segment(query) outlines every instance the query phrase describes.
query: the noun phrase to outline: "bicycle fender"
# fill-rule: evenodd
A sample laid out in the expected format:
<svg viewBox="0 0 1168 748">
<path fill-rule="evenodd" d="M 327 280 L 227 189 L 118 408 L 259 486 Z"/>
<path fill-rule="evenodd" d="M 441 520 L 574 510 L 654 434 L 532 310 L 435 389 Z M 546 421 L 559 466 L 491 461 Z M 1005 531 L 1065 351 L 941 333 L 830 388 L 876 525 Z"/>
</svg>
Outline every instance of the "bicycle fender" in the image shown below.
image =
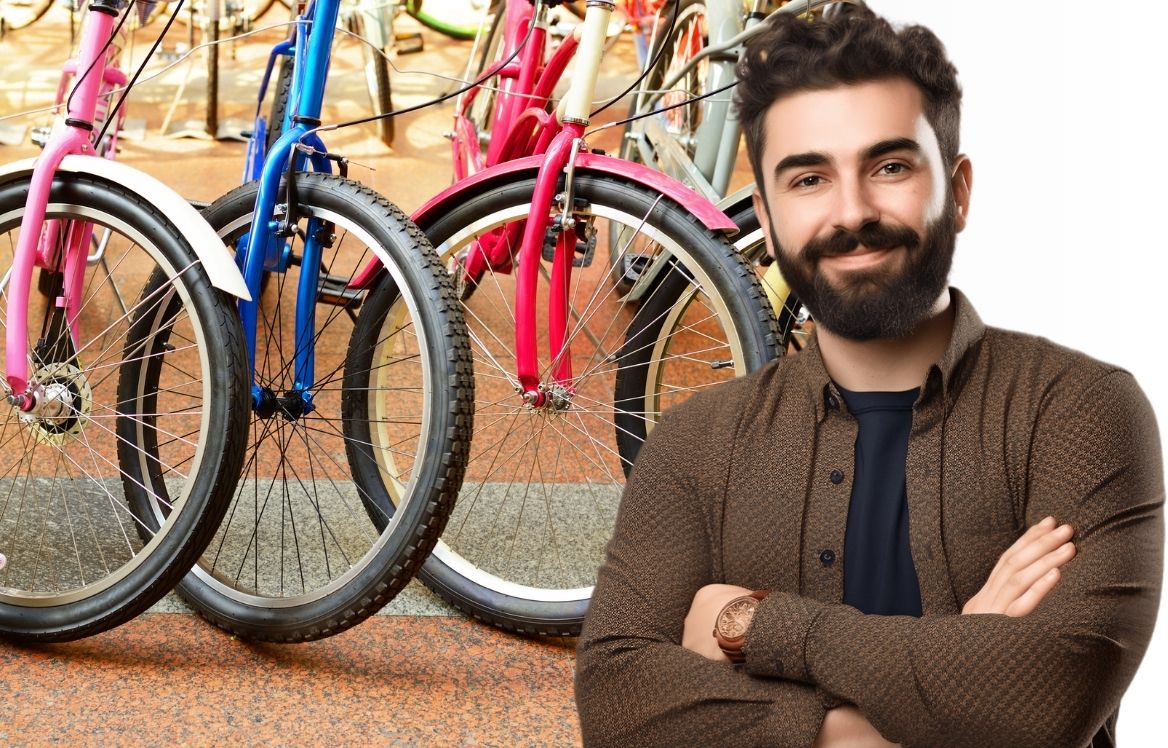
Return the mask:
<svg viewBox="0 0 1168 748">
<path fill-rule="evenodd" d="M 614 157 L 591 153 L 578 153 L 575 164 L 576 172 L 595 173 L 626 178 L 660 192 L 695 216 L 706 228 L 716 232 L 734 233 L 738 229 L 722 210 L 679 181 L 650 167 Z M 537 173 L 544 157 L 536 155 L 505 162 L 483 170 L 455 183 L 417 209 L 410 217 L 424 231 L 432 220 L 449 212 L 450 206 L 465 203 L 469 193 L 479 193 L 499 183 L 511 181 L 518 177 Z M 360 289 L 369 287 L 381 270 L 380 262 L 374 259 L 361 270 L 349 284 L 350 288 Z"/>
<path fill-rule="evenodd" d="M 244 300 L 251 300 L 250 294 L 232 255 L 212 228 L 189 202 L 159 180 L 126 164 L 95 156 L 69 155 L 64 158 L 58 170 L 73 173 L 88 174 L 126 188 L 163 213 L 186 239 L 203 265 L 213 286 Z M 36 158 L 30 158 L 0 167 L 0 184 L 31 175 Z"/>
</svg>

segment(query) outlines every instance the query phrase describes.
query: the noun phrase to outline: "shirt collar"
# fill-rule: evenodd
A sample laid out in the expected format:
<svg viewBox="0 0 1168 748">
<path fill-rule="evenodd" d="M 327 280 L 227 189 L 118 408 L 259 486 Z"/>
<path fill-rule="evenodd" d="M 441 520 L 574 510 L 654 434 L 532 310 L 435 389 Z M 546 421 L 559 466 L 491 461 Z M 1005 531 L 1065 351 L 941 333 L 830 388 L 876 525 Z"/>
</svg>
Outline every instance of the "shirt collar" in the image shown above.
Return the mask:
<svg viewBox="0 0 1168 748">
<path fill-rule="evenodd" d="M 954 326 L 950 341 L 940 359 L 930 369 L 923 386 L 919 403 L 935 395 L 939 387 L 946 401 L 953 401 L 954 388 L 958 386 L 957 376 L 962 369 L 962 365 L 984 336 L 986 328 L 980 317 L 966 296 L 956 288 L 950 287 L 950 302 L 954 310 Z M 846 409 L 843 399 L 826 370 L 818 344 L 817 336 L 813 333 L 806 349 L 795 357 L 794 365 L 806 384 L 810 402 L 814 410 L 817 422 L 821 422 L 832 409 Z"/>
</svg>

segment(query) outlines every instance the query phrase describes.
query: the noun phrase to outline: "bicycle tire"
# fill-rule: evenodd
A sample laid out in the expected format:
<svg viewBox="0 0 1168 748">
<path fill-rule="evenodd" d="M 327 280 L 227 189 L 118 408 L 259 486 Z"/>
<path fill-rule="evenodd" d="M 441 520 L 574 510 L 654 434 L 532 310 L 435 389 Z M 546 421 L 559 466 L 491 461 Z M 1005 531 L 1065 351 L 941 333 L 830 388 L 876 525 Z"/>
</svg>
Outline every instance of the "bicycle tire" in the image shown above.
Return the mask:
<svg viewBox="0 0 1168 748">
<path fill-rule="evenodd" d="M 423 0 L 407 0 L 405 7 L 407 13 L 424 26 L 456 40 L 473 40 L 479 32 L 482 24 L 467 25 L 447 20 L 422 9 Z"/>
<path fill-rule="evenodd" d="M 52 6 L 52 0 L 25 0 L 19 3 L 14 0 L 8 0 L 0 11 L 2 11 L 5 29 L 9 31 L 19 30 L 28 27 L 43 17 Z"/>
<path fill-rule="evenodd" d="M 613 523 L 626 472 L 636 454 L 626 445 L 618 452 L 613 383 L 629 338 L 622 326 L 635 316 L 612 291 L 603 261 L 574 269 L 569 298 L 589 331 L 574 336 L 573 353 L 576 374 L 563 396 L 575 405 L 564 410 L 525 408 L 514 388 L 514 280 L 508 276 L 489 272 L 465 301 L 464 315 L 471 333 L 476 381 L 475 429 L 465 483 L 444 535 L 417 577 L 458 608 L 482 620 L 522 634 L 570 635 L 578 632 Z M 690 305 L 694 313 L 677 326 L 693 325 L 687 348 L 679 338 L 670 370 L 679 376 L 673 404 L 687 397 L 693 389 L 751 371 L 777 355 L 774 320 L 753 272 L 722 237 L 707 230 L 681 206 L 631 180 L 578 171 L 573 188 L 576 224 L 584 227 L 584 250 L 593 237 L 603 242 L 608 219 L 640 230 L 630 241 L 663 244 L 699 283 L 706 306 Z M 452 267 L 476 238 L 526 219 L 532 209 L 533 171 L 461 195 L 458 204 L 420 226 Z M 541 285 L 537 298 L 546 298 L 546 287 Z M 546 343 L 540 360 L 548 361 Z M 652 420 L 656 414 L 638 414 Z"/>
<path fill-rule="evenodd" d="M 265 145 L 264 154 L 268 153 L 273 145 L 283 133 L 283 124 L 287 113 L 293 80 L 294 58 L 289 55 L 281 55 L 275 84 L 273 88 L 273 96 L 267 128 L 265 132 Z"/>
<path fill-rule="evenodd" d="M 391 95 L 391 83 L 388 62 L 382 50 L 372 48 L 366 40 L 363 18 L 360 13 L 353 13 L 345 20 L 349 31 L 358 37 L 363 63 L 363 70 L 372 108 L 374 115 L 384 115 L 393 111 Z M 375 121 L 378 136 L 383 143 L 388 146 L 392 145 L 395 133 L 395 117 L 383 117 Z"/>
<path fill-rule="evenodd" d="M 315 410 L 293 417 L 253 409 L 244 473 L 222 525 L 192 571 L 176 589 L 210 622 L 244 638 L 278 642 L 309 641 L 342 632 L 376 612 L 405 586 L 440 534 L 461 482 L 469 439 L 473 386 L 468 345 L 452 285 L 422 233 L 393 205 L 361 184 L 326 173 L 298 173 L 299 216 L 323 219 L 335 238 L 323 261 L 316 308 L 330 310 L 315 319 L 316 383 L 312 389 Z M 291 265 L 285 273 L 275 272 L 263 300 L 256 355 L 256 383 L 276 394 L 285 393 L 294 383 L 292 331 L 299 266 Z M 396 358 L 382 336 L 355 335 L 349 306 L 327 305 L 329 293 L 344 295 L 346 282 L 375 254 L 384 251 L 392 266 L 374 297 L 384 311 L 390 297 L 400 333 L 393 341 L 404 349 Z M 249 182 L 215 201 L 203 214 L 230 246 L 250 229 L 258 184 Z M 367 459 L 375 445 L 394 452 L 381 464 L 392 464 L 393 472 L 379 477 L 378 494 L 368 494 L 350 480 L 353 460 Z M 353 392 L 355 356 L 367 361 L 376 352 L 383 364 L 378 393 Z M 380 414 L 378 428 L 397 435 L 354 445 L 351 434 L 363 408 Z M 370 519 L 377 499 L 397 491 L 394 515 Z M 353 296 L 344 303 L 366 305 L 368 297 Z"/>
<path fill-rule="evenodd" d="M 753 267 L 766 294 L 776 318 L 780 344 L 787 352 L 796 352 L 804 348 L 813 328 L 810 314 L 782 277 L 777 265 L 768 254 L 760 223 L 750 200 L 743 200 L 727 208 L 727 215 L 739 228 L 733 239 L 735 250 Z"/>
<path fill-rule="evenodd" d="M 655 25 L 669 34 L 654 39 L 647 59 L 655 63 L 644 76 L 633 97 L 627 116 L 638 114 L 646 105 L 646 97 L 659 90 L 670 74 L 708 44 L 706 0 L 680 0 L 665 5 L 667 15 Z M 701 101 L 693 104 L 678 107 L 656 116 L 664 117 L 667 130 L 682 146 L 689 157 L 694 155 L 694 138 L 701 119 Z M 705 93 L 705 68 L 700 64 L 657 101 L 660 106 L 670 106 L 690 97 Z M 645 163 L 636 138 L 644 124 L 640 119 L 625 123 L 619 154 L 620 158 L 638 163 Z M 636 277 L 636 258 L 627 258 L 619 265 L 609 258 L 613 282 L 623 289 L 630 288 Z M 646 164 L 658 168 L 657 163 Z"/>
<path fill-rule="evenodd" d="M 64 641 L 103 632 L 138 615 L 168 592 L 199 555 L 218 524 L 241 468 L 236 447 L 246 424 L 238 415 L 247 398 L 243 336 L 231 299 L 213 287 L 189 243 L 163 212 L 122 186 L 86 175 L 60 174 L 53 178 L 46 225 L 67 232 L 74 221 L 90 223 L 100 235 L 99 252 L 90 256 L 76 324 L 70 324 L 46 302 L 60 291 L 63 273 L 38 269 L 33 281 L 45 284 L 30 305 L 30 320 L 44 319 L 41 331 L 30 325 L 31 375 L 60 406 L 56 414 L 29 418 L 8 407 L 0 418 L 2 508 L 0 512 L 0 548 L 9 558 L 0 576 L 0 634 L 24 641 Z M 27 177 L 0 185 L 0 230 L 14 247 L 31 181 Z M 140 510 L 147 501 L 168 507 L 161 522 Z M 147 368 L 157 371 L 153 388 L 138 387 Z M 154 273 L 166 281 L 158 288 L 143 282 Z"/>
</svg>

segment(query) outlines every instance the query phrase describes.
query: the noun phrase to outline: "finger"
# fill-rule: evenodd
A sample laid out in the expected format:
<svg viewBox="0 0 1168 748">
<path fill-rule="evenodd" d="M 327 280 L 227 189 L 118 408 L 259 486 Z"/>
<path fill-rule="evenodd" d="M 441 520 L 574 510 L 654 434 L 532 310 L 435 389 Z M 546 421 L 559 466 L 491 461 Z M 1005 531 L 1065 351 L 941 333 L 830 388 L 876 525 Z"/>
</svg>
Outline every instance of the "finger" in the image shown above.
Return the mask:
<svg viewBox="0 0 1168 748">
<path fill-rule="evenodd" d="M 1027 567 L 1043 556 L 1070 540 L 1073 536 L 1073 529 L 1070 525 L 1064 524 L 1032 537 L 1025 543 L 1016 543 L 1001 559 L 1002 568 L 1011 575 Z"/>
<path fill-rule="evenodd" d="M 1062 576 L 1058 567 L 1049 570 L 1035 581 L 1035 583 L 1010 605 L 1006 609 L 1005 614 L 1014 617 L 1019 617 L 1027 615 L 1033 611 L 1041 601 L 1056 585 Z"/>
<path fill-rule="evenodd" d="M 1053 530 L 1057 525 L 1054 517 L 1048 516 L 1039 522 L 1031 526 L 1021 535 L 1017 538 L 1014 542 L 999 558 L 999 563 L 1006 558 L 1018 552 L 1035 539 Z"/>
<path fill-rule="evenodd" d="M 1052 569 L 1059 568 L 1073 558 L 1076 552 L 1076 548 L 1072 542 L 1066 542 L 1032 562 L 1027 566 L 1017 570 L 1009 576 L 1002 588 L 1003 598 L 1001 602 L 1007 605 L 1011 603 Z"/>
</svg>

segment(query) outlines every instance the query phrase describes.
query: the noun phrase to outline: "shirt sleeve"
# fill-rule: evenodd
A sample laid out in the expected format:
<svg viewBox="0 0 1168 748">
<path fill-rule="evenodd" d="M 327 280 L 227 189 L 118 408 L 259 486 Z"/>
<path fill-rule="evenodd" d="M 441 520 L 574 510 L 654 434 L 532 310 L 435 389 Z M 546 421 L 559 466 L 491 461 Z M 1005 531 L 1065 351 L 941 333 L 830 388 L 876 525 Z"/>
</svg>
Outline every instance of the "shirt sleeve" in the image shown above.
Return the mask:
<svg viewBox="0 0 1168 748">
<path fill-rule="evenodd" d="M 922 618 L 867 616 L 848 606 L 819 603 L 790 594 L 772 594 L 758 607 L 744 648 L 750 673 L 819 687 L 832 696 L 855 704 L 886 738 L 906 746 L 1084 746 L 1118 704 L 1147 648 L 1158 608 L 1163 559 L 1163 496 L 1162 456 L 1155 420 L 1148 402 L 1129 373 L 1114 372 L 1068 396 L 1050 397 L 1040 412 L 1030 451 L 1026 521 L 1029 526 L 1050 515 L 1075 527 L 1076 557 L 1064 566 L 1059 583 L 1029 616 L 1013 618 L 1002 615 L 927 615 Z"/>
<path fill-rule="evenodd" d="M 729 663 L 712 661 L 680 646 L 684 619 L 697 589 L 715 580 L 704 499 L 724 488 L 730 431 L 724 431 L 721 449 L 706 434 L 721 431 L 703 418 L 664 419 L 645 442 L 628 483 L 577 650 L 576 699 L 585 745 L 592 746 L 764 745 L 809 748 L 817 736 L 825 713 L 819 692 L 809 685 L 752 676 Z"/>
</svg>

